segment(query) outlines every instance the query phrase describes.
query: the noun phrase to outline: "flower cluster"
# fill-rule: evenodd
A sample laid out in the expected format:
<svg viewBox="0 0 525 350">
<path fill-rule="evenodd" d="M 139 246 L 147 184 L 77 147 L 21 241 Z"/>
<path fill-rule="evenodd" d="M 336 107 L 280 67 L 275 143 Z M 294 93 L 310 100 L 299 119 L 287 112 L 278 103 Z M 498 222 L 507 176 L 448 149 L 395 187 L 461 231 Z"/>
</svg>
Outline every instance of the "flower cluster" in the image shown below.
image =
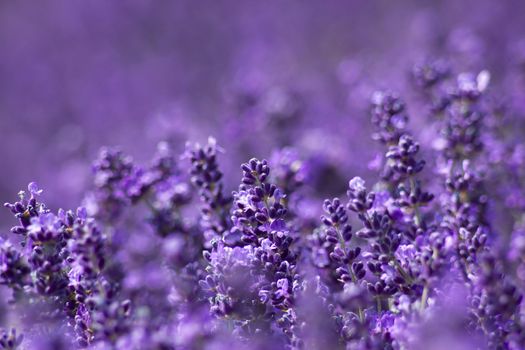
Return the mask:
<svg viewBox="0 0 525 350">
<path fill-rule="evenodd" d="M 419 102 L 429 114 L 428 130 L 419 133 L 412 123 L 407 102 L 398 93 L 379 91 L 372 94 L 368 117 L 379 154 L 368 169 L 378 173 L 356 174 L 356 168 L 339 167 L 342 157 L 329 158 L 329 152 L 313 154 L 297 146 L 274 149 L 270 161 L 253 158 L 242 164 L 240 184 L 233 192 L 230 184 L 239 182 L 222 161 L 226 154 L 211 136 L 205 144 L 188 143 L 180 156 L 169 143 L 160 142 L 150 163 L 143 166 L 119 149 L 103 148 L 94 164 L 92 186 L 78 210 L 54 210 L 42 203 L 43 191 L 32 181 L 13 203 L 4 204 L 17 221 L 6 236 L 0 237 L 0 296 L 7 295 L 5 307 L 1 302 L 0 333 L 0 349 L 226 349 L 313 349 L 326 348 L 357 350 L 442 348 L 457 344 L 460 349 L 523 349 L 525 345 L 525 306 L 522 301 L 525 290 L 525 241 L 523 141 L 507 134 L 503 109 L 489 96 L 489 72 L 455 75 L 448 63 L 428 61 L 413 68 L 413 79 Z M 293 95 L 274 90 L 267 102 L 253 101 L 240 107 L 244 114 L 265 115 L 267 124 L 286 128 L 298 121 L 302 110 Z M 288 143 L 285 133 L 279 133 L 279 142 Z"/>
<path fill-rule="evenodd" d="M 190 145 L 187 146 L 187 157 L 191 162 L 191 182 L 198 188 L 202 206 L 202 224 L 205 235 L 208 241 L 215 237 L 222 238 L 225 232 L 230 226 L 228 215 L 231 199 L 224 196 L 223 192 L 222 173 L 218 168 L 217 159 L 217 152 L 221 150 L 217 146 L 215 138 L 210 138 L 206 147 L 202 147 L 198 144 L 192 149 Z"/>
<path fill-rule="evenodd" d="M 247 334 L 274 333 L 272 321 L 288 339 L 290 344 L 300 343 L 295 334 L 296 323 L 294 291 L 299 288 L 299 277 L 296 271 L 297 257 L 292 246 L 294 236 L 285 220 L 287 211 L 283 203 L 284 196 L 274 184 L 268 183 L 270 169 L 266 160 L 260 161 L 254 158 L 242 165 L 243 176 L 240 188 L 234 195 L 232 214 L 232 234 L 239 237 L 239 246 L 233 248 L 226 246 L 224 241 L 216 242 L 211 253 L 206 252 L 205 256 L 210 263 L 208 270 L 209 274 L 201 284 L 211 292 L 212 309 L 221 317 L 231 320 Z"/>
</svg>

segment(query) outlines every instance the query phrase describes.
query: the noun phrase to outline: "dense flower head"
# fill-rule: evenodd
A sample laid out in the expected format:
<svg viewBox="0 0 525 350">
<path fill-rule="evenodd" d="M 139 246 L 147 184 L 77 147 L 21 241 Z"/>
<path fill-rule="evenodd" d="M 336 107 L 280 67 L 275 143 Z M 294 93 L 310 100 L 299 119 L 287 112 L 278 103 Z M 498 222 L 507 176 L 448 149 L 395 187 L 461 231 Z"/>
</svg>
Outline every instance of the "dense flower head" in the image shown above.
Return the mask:
<svg viewBox="0 0 525 350">
<path fill-rule="evenodd" d="M 272 172 L 271 176 L 275 178 L 276 185 L 289 195 L 301 188 L 308 179 L 309 171 L 309 165 L 299 155 L 297 150 L 292 148 L 287 147 L 276 151 L 271 156 L 270 163 L 272 166 Z"/>
<path fill-rule="evenodd" d="M 378 91 L 373 94 L 371 102 L 371 117 L 372 122 L 377 128 L 377 132 L 373 134 L 373 138 L 383 143 L 388 144 L 397 143 L 398 140 L 406 126 L 408 119 L 405 109 L 405 103 L 395 93 Z"/>
<path fill-rule="evenodd" d="M 259 332 L 272 334 L 272 326 L 268 321 L 275 320 L 276 325 L 292 345 L 298 342 L 294 329 L 296 321 L 294 309 L 295 301 L 295 292 L 299 287 L 299 277 L 296 272 L 297 257 L 291 246 L 294 240 L 285 220 L 286 209 L 281 200 L 285 197 L 276 186 L 267 182 L 270 171 L 267 161 L 254 158 L 241 166 L 243 173 L 242 183 L 234 196 L 231 232 L 236 232 L 240 239 L 235 247 L 228 247 L 223 240 L 212 242 L 212 252 L 205 252 L 205 257 L 210 263 L 207 269 L 209 275 L 200 284 L 211 293 L 210 299 L 213 312 L 223 319 L 232 319 L 244 336 L 252 337 Z"/>
<path fill-rule="evenodd" d="M 38 202 L 37 198 L 42 194 L 43 190 L 39 189 L 37 184 L 35 182 L 31 182 L 28 186 L 29 198 L 26 197 L 26 192 L 21 190 L 18 194 L 20 200 L 13 203 L 5 203 L 4 206 L 10 209 L 13 214 L 19 221 L 21 225 L 12 227 L 11 232 L 17 234 L 28 235 L 28 228 L 31 224 L 32 218 L 38 217 L 42 213 L 47 213 L 48 211 L 43 203 Z"/>
<path fill-rule="evenodd" d="M 22 288 L 29 283 L 29 274 L 31 270 L 27 262 L 21 252 L 16 249 L 10 242 L 2 240 L 0 248 L 0 283 L 14 289 L 18 289 Z"/>
<path fill-rule="evenodd" d="M 217 157 L 221 149 L 217 144 L 215 139 L 210 137 L 206 146 L 202 146 L 198 144 L 192 146 L 188 144 L 185 156 L 190 160 L 191 164 L 190 174 L 193 185 L 198 188 L 201 203 L 202 219 L 202 224 L 205 231 L 206 240 L 209 240 L 214 237 L 222 237 L 230 225 L 228 215 L 231 199 L 224 195 L 223 184 L 222 179 L 223 175 L 217 163 Z"/>
<path fill-rule="evenodd" d="M 449 76 L 450 72 L 450 65 L 443 60 L 428 60 L 414 65 L 412 69 L 412 77 L 415 83 L 420 87 L 426 90 L 432 88 L 441 82 Z"/>
<path fill-rule="evenodd" d="M 118 216 L 122 210 L 122 206 L 126 205 L 129 200 L 129 190 L 132 183 L 135 170 L 132 158 L 126 155 L 118 149 L 104 148 L 99 152 L 99 158 L 93 163 L 94 183 L 96 187 L 97 206 L 96 211 L 109 219 L 112 216 Z"/>
<path fill-rule="evenodd" d="M 422 171 L 425 164 L 425 160 L 417 160 L 413 158 L 419 151 L 419 144 L 413 140 L 413 139 L 410 135 L 404 134 L 399 139 L 398 145 L 391 146 L 386 154 L 386 158 L 391 160 L 391 164 L 389 164 L 394 171 L 406 175 L 413 175 Z"/>
</svg>

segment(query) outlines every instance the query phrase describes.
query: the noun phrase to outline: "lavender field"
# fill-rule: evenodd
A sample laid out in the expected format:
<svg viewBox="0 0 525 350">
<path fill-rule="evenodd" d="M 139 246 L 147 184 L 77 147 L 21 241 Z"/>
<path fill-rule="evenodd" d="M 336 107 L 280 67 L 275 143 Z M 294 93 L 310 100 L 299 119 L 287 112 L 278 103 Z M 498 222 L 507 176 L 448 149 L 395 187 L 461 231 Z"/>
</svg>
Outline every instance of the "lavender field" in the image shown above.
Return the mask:
<svg viewBox="0 0 525 350">
<path fill-rule="evenodd" d="M 211 1 L 71 0 L 19 1 L 0 1 L 0 200 L 5 204 L 0 213 L 0 350 L 124 349 L 139 350 L 196 350 L 267 349 L 430 350 L 525 349 L 525 39 L 525 1 L 403 1 Z"/>
</svg>

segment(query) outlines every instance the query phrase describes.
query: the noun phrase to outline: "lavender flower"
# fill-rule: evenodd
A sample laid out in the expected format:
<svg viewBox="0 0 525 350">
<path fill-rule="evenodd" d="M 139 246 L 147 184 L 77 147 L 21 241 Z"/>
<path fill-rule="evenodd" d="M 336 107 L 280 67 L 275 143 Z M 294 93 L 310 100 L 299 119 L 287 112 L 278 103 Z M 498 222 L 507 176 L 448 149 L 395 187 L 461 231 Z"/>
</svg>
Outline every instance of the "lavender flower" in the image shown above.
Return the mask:
<svg viewBox="0 0 525 350">
<path fill-rule="evenodd" d="M 416 85 L 421 88 L 425 90 L 431 89 L 440 83 L 449 76 L 450 72 L 450 67 L 448 63 L 443 60 L 428 60 L 421 63 L 415 65 L 412 69 L 412 78 Z"/>
<path fill-rule="evenodd" d="M 372 97 L 372 104 L 371 109 L 372 123 L 376 126 L 377 131 L 373 136 L 374 139 L 379 141 L 388 145 L 396 144 L 405 128 L 408 120 L 405 110 L 405 103 L 395 94 L 388 92 L 376 92 Z"/>
<path fill-rule="evenodd" d="M 217 146 L 215 139 L 210 137 L 206 146 L 202 147 L 198 144 L 192 149 L 188 144 L 185 156 L 190 159 L 192 166 L 190 173 L 192 182 L 199 190 L 199 194 L 202 205 L 201 209 L 202 213 L 202 224 L 205 231 L 205 238 L 209 241 L 214 237 L 223 238 L 224 233 L 230 226 L 228 215 L 231 199 L 224 196 L 223 192 L 222 173 L 218 168 L 217 159 L 217 153 L 221 151 L 221 148 Z"/>
<path fill-rule="evenodd" d="M 298 276 L 295 271 L 296 267 L 296 257 L 290 247 L 293 240 L 284 220 L 287 209 L 281 204 L 282 195 L 275 185 L 266 182 L 270 171 L 266 160 L 251 159 L 248 163 L 242 165 L 243 174 L 242 183 L 238 192 L 234 193 L 234 209 L 232 213 L 233 231 L 239 232 L 244 246 L 232 248 L 224 246 L 221 242 L 215 242 L 211 253 L 205 254 L 211 264 L 208 269 L 210 273 L 201 285 L 212 292 L 212 310 L 222 317 L 232 317 L 235 321 L 241 325 L 244 331 L 253 334 L 272 331 L 267 321 L 274 319 L 292 344 L 298 342 L 294 334 L 295 313 L 293 308 L 295 304 L 294 292 L 298 286 Z"/>
<path fill-rule="evenodd" d="M 16 291 L 24 288 L 24 286 L 29 285 L 30 275 L 31 270 L 27 262 L 21 252 L 17 250 L 7 241 L 2 241 L 0 248 L 0 283 L 9 287 Z"/>
<path fill-rule="evenodd" d="M 0 328 L 0 348 L 2 349 L 9 350 L 13 350 L 20 349 L 20 346 L 23 340 L 23 335 L 17 335 L 17 333 L 15 329 L 10 329 L 12 330 L 6 331 Z"/>
<path fill-rule="evenodd" d="M 124 155 L 121 150 L 107 148 L 103 148 L 100 152 L 99 157 L 93 165 L 93 171 L 95 175 L 94 181 L 96 189 L 91 200 L 93 211 L 99 215 L 105 220 L 109 220 L 112 218 L 120 215 L 124 206 L 128 205 L 130 199 L 128 195 L 129 188 L 133 181 L 136 170 L 131 157 Z"/>
</svg>

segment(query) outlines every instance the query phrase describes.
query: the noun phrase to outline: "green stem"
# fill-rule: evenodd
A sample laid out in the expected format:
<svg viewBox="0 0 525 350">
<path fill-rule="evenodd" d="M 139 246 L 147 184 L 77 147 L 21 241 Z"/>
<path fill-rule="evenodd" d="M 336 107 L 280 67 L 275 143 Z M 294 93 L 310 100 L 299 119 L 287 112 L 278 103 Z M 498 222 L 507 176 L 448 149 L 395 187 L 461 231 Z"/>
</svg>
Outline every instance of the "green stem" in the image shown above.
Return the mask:
<svg viewBox="0 0 525 350">
<path fill-rule="evenodd" d="M 393 261 L 395 266 L 398 271 L 406 281 L 412 284 L 412 279 L 399 263 L 395 257 L 392 257 L 392 261 Z"/>
<path fill-rule="evenodd" d="M 421 306 L 421 312 L 424 311 L 424 310 L 426 307 L 428 297 L 429 289 L 427 284 L 425 284 L 422 294 L 421 299 L 421 303 L 420 308 Z"/>
<path fill-rule="evenodd" d="M 346 243 L 339 229 L 339 224 L 337 223 L 334 225 L 339 241 L 341 247 L 345 253 L 345 255 L 347 251 L 346 248 Z M 351 276 L 352 280 L 356 285 L 357 283 L 357 278 L 351 267 L 350 263 L 348 261 L 347 266 L 347 267 Z M 358 313 L 360 322 L 363 323 L 364 321 L 364 316 L 362 308 L 359 305 L 358 309 Z"/>
<path fill-rule="evenodd" d="M 414 219 L 416 226 L 421 226 L 421 221 L 422 223 L 421 216 L 419 205 L 418 203 L 415 203 L 413 207 L 415 216 Z M 416 189 L 416 184 L 414 179 L 411 175 L 409 178 L 410 188 L 411 186 L 410 193 L 415 193 Z"/>
<path fill-rule="evenodd" d="M 358 314 L 360 322 L 363 323 L 364 321 L 364 313 L 361 307 L 358 307 Z"/>
</svg>

